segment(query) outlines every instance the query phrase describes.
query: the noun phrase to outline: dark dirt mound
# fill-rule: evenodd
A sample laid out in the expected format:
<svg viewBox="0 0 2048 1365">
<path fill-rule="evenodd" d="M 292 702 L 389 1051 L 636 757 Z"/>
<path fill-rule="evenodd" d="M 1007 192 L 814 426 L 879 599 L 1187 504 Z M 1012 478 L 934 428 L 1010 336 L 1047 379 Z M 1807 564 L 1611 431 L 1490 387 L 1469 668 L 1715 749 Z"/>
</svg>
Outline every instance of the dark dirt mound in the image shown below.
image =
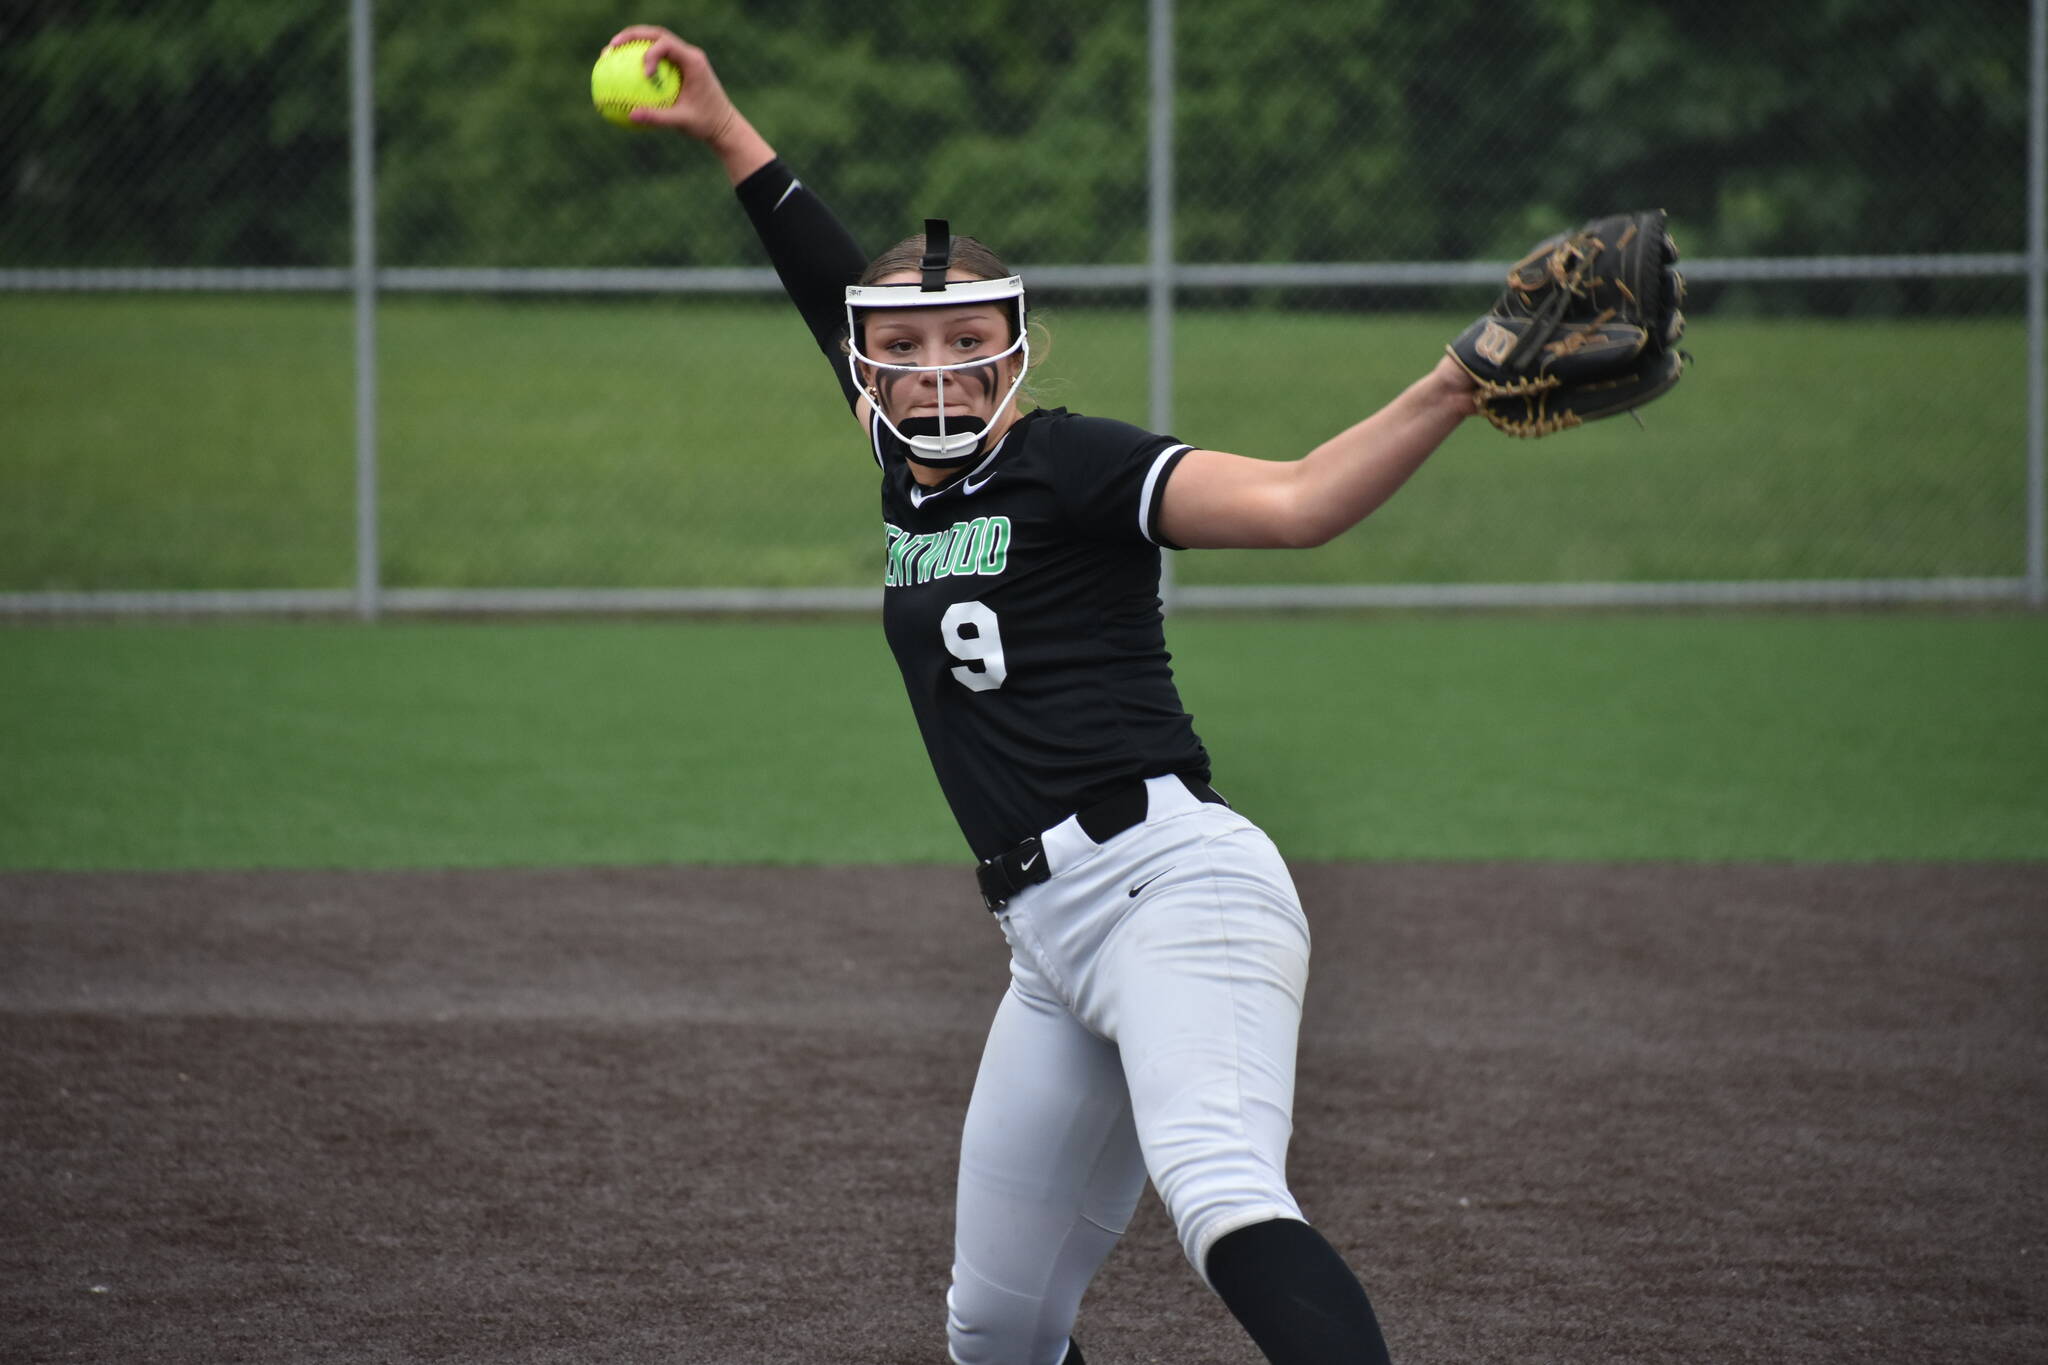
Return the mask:
<svg viewBox="0 0 2048 1365">
<path fill-rule="evenodd" d="M 0 876 L 0 1360 L 19 1361 L 941 1363 L 955 1131 L 1004 973 L 1003 946 L 957 868 Z M 2048 867 L 1373 866 L 1298 868 L 1317 936 L 1292 1169 L 1302 1205 L 1363 1274 L 1400 1361 L 2042 1361 L 2048 1343 Z M 1080 1334 L 1097 1364 L 1254 1362 L 1257 1355 L 1189 1270 L 1151 1199 L 1085 1305 Z"/>
</svg>

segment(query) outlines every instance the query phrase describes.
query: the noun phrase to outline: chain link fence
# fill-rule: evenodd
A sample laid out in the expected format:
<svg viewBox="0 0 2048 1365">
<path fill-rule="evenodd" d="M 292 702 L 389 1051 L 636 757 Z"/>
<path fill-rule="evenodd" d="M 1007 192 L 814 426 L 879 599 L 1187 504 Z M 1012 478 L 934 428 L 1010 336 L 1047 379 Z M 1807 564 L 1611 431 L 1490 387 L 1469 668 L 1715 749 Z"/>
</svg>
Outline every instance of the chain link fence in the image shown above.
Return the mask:
<svg viewBox="0 0 2048 1365">
<path fill-rule="evenodd" d="M 2040 598 L 2041 0 L 1967 4 L 1486 5 L 997 2 L 971 6 L 710 0 L 682 16 L 744 111 L 873 251 L 943 214 L 1024 271 L 1043 330 L 1035 401 L 1157 426 L 1197 445 L 1289 459 L 1364 416 L 1425 370 L 1530 242 L 1601 211 L 1664 206 L 1687 258 L 1692 375 L 1642 416 L 1524 444 L 1470 422 L 1393 504 L 1324 550 L 1175 556 L 1176 593 L 1191 604 Z M 871 461 L 710 155 L 675 137 L 614 129 L 589 108 L 588 64 L 623 20 L 566 0 L 378 7 L 351 62 L 363 0 L 32 0 L 0 21 L 0 610 L 855 606 L 877 601 L 882 545 Z"/>
</svg>

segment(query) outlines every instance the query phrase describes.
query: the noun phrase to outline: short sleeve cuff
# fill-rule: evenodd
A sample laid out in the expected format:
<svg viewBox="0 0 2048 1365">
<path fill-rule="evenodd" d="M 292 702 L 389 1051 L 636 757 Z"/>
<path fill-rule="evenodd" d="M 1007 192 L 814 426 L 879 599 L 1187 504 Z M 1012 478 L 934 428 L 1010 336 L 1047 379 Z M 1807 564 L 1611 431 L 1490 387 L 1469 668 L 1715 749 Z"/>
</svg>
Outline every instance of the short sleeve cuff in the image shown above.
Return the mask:
<svg viewBox="0 0 2048 1365">
<path fill-rule="evenodd" d="M 1138 513 L 1140 530 L 1147 541 L 1166 549 L 1179 550 L 1186 548 L 1167 540 L 1159 529 L 1166 485 L 1174 469 L 1192 447 L 1185 444 L 1175 444 L 1163 449 L 1154 460 L 1146 474 L 1139 501 Z"/>
</svg>

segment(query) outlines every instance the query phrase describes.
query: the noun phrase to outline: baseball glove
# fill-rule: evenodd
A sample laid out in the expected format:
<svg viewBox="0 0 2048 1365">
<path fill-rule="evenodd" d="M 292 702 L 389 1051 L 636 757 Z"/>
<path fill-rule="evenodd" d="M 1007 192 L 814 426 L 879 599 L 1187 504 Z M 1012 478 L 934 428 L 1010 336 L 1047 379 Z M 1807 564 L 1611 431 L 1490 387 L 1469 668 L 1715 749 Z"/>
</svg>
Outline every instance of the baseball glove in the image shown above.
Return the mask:
<svg viewBox="0 0 2048 1365">
<path fill-rule="evenodd" d="M 1449 344 L 1448 353 L 1478 382 L 1477 409 L 1496 427 L 1518 437 L 1538 437 L 1642 406 L 1675 386 L 1691 357 L 1675 348 L 1683 333 L 1683 280 L 1676 268 L 1678 252 L 1667 230 L 1663 210 L 1606 216 L 1540 243 L 1508 271 L 1507 285 L 1491 310 Z"/>
</svg>

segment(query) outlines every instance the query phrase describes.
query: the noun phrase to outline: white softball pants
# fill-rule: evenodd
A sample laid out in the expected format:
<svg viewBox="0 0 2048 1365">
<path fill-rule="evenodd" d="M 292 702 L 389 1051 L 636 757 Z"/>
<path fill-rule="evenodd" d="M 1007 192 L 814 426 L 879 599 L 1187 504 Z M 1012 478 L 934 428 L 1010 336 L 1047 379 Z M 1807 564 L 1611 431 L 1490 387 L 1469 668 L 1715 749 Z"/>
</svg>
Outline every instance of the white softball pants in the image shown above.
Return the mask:
<svg viewBox="0 0 2048 1365">
<path fill-rule="evenodd" d="M 1302 1216 L 1286 1185 L 1297 1037 L 1310 952 L 1307 924 L 1286 865 L 1263 831 L 1225 806 L 1203 804 L 1171 777 L 1150 780 L 1147 821 L 1098 846 L 1070 818 L 1042 836 L 1051 878 L 1016 895 L 998 918 L 1011 949 L 1011 983 L 995 1016 L 965 1121 L 957 1195 L 955 1260 L 948 1304 L 949 1346 L 955 1365 L 1058 1365 L 1088 1282 L 1130 1221 L 1149 1174 L 1198 1273 L 1217 1239 L 1253 1222 Z"/>
</svg>

